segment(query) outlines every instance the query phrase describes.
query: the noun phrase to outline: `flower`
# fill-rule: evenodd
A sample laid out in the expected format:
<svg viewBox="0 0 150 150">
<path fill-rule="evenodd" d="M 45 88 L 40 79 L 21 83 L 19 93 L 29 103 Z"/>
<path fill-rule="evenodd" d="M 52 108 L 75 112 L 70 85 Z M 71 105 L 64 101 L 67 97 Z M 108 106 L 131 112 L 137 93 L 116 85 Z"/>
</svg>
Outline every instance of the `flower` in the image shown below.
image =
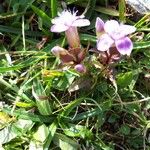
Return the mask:
<svg viewBox="0 0 150 150">
<path fill-rule="evenodd" d="M 53 19 L 52 20 L 52 24 L 54 24 L 51 28 L 51 32 L 61 32 L 66 31 L 71 27 L 81 27 L 90 25 L 90 23 L 88 19 L 84 19 L 83 20 L 84 16 L 85 15 L 77 16 L 76 17 L 77 11 L 73 13 L 69 12 L 71 11 L 65 10 L 61 13 L 58 13 L 58 16 L 60 16 Z"/>
<path fill-rule="evenodd" d="M 75 47 L 80 47 L 80 41 L 77 29 L 77 27 L 81 27 L 90 25 L 90 21 L 88 19 L 84 19 L 83 20 L 84 16 L 85 15 L 77 16 L 77 11 L 72 13 L 70 11 L 66 10 L 65 9 L 62 13 L 58 13 L 58 17 L 57 17 L 53 19 L 52 18 L 52 22 L 53 26 L 51 28 L 51 32 L 58 32 L 56 33 L 64 32 L 64 30 L 67 38 L 68 44 L 69 42 L 70 47 L 77 48 Z"/>
<path fill-rule="evenodd" d="M 105 51 L 109 50 L 110 47 L 114 47 L 114 45 L 115 45 L 120 54 L 125 55 L 125 54 L 129 56 L 133 48 L 133 44 L 129 37 L 126 36 L 136 31 L 136 28 L 134 26 L 128 25 L 120 24 L 116 21 L 114 20 L 106 21 L 106 23 L 105 23 L 98 17 L 96 21 L 95 28 L 96 26 L 96 32 L 98 40 L 97 41 L 97 49 L 100 51 Z"/>
</svg>

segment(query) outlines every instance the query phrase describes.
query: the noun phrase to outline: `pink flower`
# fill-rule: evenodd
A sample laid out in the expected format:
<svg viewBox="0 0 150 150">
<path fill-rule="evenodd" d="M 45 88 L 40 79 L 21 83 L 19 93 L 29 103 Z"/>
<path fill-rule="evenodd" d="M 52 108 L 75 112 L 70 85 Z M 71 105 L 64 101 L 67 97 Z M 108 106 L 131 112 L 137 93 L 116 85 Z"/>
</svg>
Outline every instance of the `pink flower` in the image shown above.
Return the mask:
<svg viewBox="0 0 150 150">
<path fill-rule="evenodd" d="M 97 49 L 100 51 L 105 51 L 109 50 L 110 46 L 111 47 L 117 46 L 116 47 L 120 54 L 125 55 L 130 55 L 131 52 L 133 48 L 133 44 L 129 37 L 126 36 L 136 31 L 136 28 L 134 26 L 128 25 L 119 24 L 117 21 L 113 20 L 108 21 L 105 23 L 99 18 L 97 18 L 95 26 L 96 28 L 96 32 L 98 40 L 97 41 Z"/>
<path fill-rule="evenodd" d="M 78 33 L 77 28 L 77 27 L 81 27 L 90 25 L 90 21 L 86 19 L 82 19 L 84 18 L 84 15 L 79 16 L 75 15 L 77 14 L 77 11 L 72 13 L 70 11 L 66 10 L 65 9 L 62 13 L 58 13 L 58 17 L 57 17 L 53 19 L 52 20 L 52 24 L 54 24 L 51 28 L 51 32 L 55 32 L 59 33 L 60 32 L 64 32 L 64 30 L 69 44 L 71 48 L 72 47 L 80 47 L 80 42 Z"/>
</svg>

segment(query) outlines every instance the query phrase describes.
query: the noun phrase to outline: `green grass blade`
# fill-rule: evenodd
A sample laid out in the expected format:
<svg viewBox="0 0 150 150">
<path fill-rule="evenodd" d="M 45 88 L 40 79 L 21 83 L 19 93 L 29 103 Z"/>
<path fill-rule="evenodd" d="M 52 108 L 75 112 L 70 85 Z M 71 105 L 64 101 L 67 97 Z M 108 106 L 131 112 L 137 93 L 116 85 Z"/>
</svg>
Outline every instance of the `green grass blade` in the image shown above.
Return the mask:
<svg viewBox="0 0 150 150">
<path fill-rule="evenodd" d="M 51 17 L 54 18 L 57 14 L 57 0 L 50 0 L 51 6 Z"/>
<path fill-rule="evenodd" d="M 120 21 L 124 23 L 126 20 L 125 15 L 126 7 L 125 0 L 120 0 L 118 1 L 119 3 L 119 17 Z"/>
<path fill-rule="evenodd" d="M 134 45 L 134 49 L 140 49 L 149 48 L 150 46 L 150 41 L 146 41 L 142 42 L 135 42 Z"/>
<path fill-rule="evenodd" d="M 46 25 L 49 27 L 51 24 L 51 18 L 42 10 L 33 5 L 31 7 L 36 14 L 40 17 L 41 17 L 41 18 L 45 24 Z"/>
</svg>

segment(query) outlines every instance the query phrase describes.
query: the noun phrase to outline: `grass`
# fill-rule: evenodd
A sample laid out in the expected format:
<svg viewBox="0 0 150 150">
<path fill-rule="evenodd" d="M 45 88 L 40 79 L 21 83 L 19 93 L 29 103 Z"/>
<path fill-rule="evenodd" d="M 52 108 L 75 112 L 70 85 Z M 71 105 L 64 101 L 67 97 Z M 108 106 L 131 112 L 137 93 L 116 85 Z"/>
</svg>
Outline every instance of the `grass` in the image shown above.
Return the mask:
<svg viewBox="0 0 150 150">
<path fill-rule="evenodd" d="M 13 150 L 26 150 L 41 149 L 46 150 L 50 149 L 73 150 L 79 149 L 84 150 L 150 150 L 149 134 L 150 122 L 150 72 L 150 33 L 150 14 L 142 15 L 137 13 L 129 15 L 128 8 L 125 4 L 124 0 L 117 1 L 107 0 L 102 1 L 90 0 L 67 0 L 63 2 L 58 0 L 37 1 L 33 0 L 25 0 L 23 1 L 13 0 L 2 1 L 0 8 L 0 91 L 0 149 Z M 117 63 L 112 66 L 115 71 L 113 75 L 113 80 L 109 80 L 108 76 L 108 72 L 97 59 L 97 55 L 89 51 L 84 63 L 88 69 L 87 73 L 81 74 L 72 69 L 63 70 L 60 64 L 60 60 L 51 53 L 51 49 L 56 45 L 60 45 L 67 48 L 67 43 L 64 34 L 55 34 L 50 32 L 51 23 L 51 19 L 57 16 L 57 12 L 61 12 L 66 6 L 69 10 L 78 9 L 80 14 L 84 12 L 86 17 L 91 21 L 91 25 L 84 28 L 80 28 L 80 37 L 82 45 L 91 49 L 96 47 L 95 24 L 96 17 L 100 17 L 105 20 L 114 19 L 136 26 L 138 30 L 132 36 L 134 47 L 130 57 L 125 57 Z M 136 14 L 140 16 L 138 19 L 135 18 Z"/>
</svg>

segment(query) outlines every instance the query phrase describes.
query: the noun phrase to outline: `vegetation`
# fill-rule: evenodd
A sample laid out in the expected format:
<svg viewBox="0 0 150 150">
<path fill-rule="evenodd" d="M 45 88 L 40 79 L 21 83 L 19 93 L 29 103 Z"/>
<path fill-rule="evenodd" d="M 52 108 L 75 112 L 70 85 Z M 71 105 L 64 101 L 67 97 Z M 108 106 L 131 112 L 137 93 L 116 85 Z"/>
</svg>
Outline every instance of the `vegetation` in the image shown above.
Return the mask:
<svg viewBox="0 0 150 150">
<path fill-rule="evenodd" d="M 126 5 L 124 0 L 68 0 L 64 1 L 56 0 L 0 0 L 0 63 L 0 149 L 11 150 L 49 150 L 47 149 L 75 150 L 79 149 L 84 150 L 150 150 L 150 137 L 149 133 L 150 123 L 150 32 L 150 14 L 142 15 L 135 11 L 128 5 Z M 90 20 L 90 25 L 78 29 L 82 46 L 87 55 L 84 58 L 83 63 L 86 68 L 83 72 L 78 71 L 69 65 L 63 64 L 60 57 L 55 57 L 51 51 L 54 46 L 59 46 L 68 49 L 68 44 L 64 33 L 52 33 L 50 30 L 52 24 L 51 20 L 56 17 L 58 12 L 62 12 L 65 9 L 72 11 L 78 10 L 78 15 L 84 14 L 86 19 Z M 96 38 L 95 23 L 97 16 L 106 21 L 111 19 L 131 25 L 136 27 L 136 32 L 130 35 L 133 42 L 133 49 L 130 56 L 122 55 L 120 59 L 111 63 L 104 63 L 96 50 Z"/>
</svg>

